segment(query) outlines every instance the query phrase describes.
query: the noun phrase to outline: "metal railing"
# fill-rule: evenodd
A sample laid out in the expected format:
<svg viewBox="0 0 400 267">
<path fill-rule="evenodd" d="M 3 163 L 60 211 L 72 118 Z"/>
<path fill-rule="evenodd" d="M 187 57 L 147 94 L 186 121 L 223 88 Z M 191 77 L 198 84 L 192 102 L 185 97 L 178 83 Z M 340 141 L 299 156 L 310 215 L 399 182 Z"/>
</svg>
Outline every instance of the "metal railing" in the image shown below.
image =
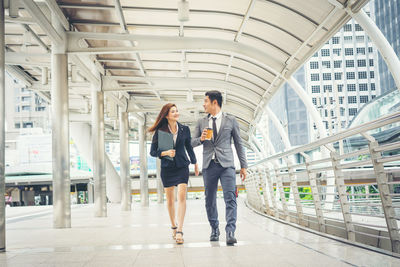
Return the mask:
<svg viewBox="0 0 400 267">
<path fill-rule="evenodd" d="M 262 213 L 322 232 L 345 238 L 352 242 L 358 242 L 389 250 L 396 253 L 400 253 L 400 237 L 398 223 L 400 219 L 400 142 L 396 141 L 379 144 L 370 132 L 393 126 L 400 122 L 400 112 L 398 112 L 305 145 L 288 150 L 268 157 L 249 167 L 249 176 L 245 182 L 248 205 Z M 366 146 L 357 150 L 340 153 L 335 147 L 335 143 L 360 135 L 366 139 Z M 295 157 L 300 158 L 301 163 L 292 163 Z"/>
</svg>

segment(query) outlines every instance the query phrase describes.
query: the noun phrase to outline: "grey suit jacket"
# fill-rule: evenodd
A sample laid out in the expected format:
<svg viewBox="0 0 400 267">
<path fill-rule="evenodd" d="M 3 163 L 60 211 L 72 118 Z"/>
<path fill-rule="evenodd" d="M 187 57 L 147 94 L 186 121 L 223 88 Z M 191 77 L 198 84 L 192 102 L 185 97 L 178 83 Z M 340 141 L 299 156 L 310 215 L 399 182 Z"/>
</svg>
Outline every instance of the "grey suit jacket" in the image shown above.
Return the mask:
<svg viewBox="0 0 400 267">
<path fill-rule="evenodd" d="M 239 126 L 234 116 L 227 114 L 223 112 L 221 124 L 216 140 L 206 140 L 202 143 L 200 139 L 203 129 L 209 127 L 209 115 L 203 118 L 198 120 L 191 142 L 192 146 L 195 147 L 203 144 L 203 167 L 204 169 L 208 168 L 214 152 L 222 167 L 226 168 L 229 167 L 234 167 L 234 158 L 231 144 L 233 140 L 237 153 L 240 162 L 241 168 L 247 168 L 247 162 L 245 153 L 240 134 Z"/>
</svg>

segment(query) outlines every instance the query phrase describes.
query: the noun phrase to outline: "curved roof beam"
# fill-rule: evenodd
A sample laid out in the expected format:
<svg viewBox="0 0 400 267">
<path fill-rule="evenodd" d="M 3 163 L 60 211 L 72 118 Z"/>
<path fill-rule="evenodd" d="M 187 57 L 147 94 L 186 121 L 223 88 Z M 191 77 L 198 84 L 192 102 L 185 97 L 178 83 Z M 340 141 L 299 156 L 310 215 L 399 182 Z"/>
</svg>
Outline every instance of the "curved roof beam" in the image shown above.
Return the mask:
<svg viewBox="0 0 400 267">
<path fill-rule="evenodd" d="M 119 27 L 120 25 L 119 23 L 111 22 L 107 22 L 87 20 L 75 20 L 70 23 L 77 25 L 85 25 L 96 26 L 115 27 Z M 246 33 L 242 33 L 242 35 L 254 40 L 260 41 L 266 45 L 268 45 L 274 48 L 282 53 L 287 56 L 292 56 L 289 52 L 283 49 L 279 46 L 269 41 L 252 34 Z M 208 30 L 226 32 L 236 34 L 238 29 L 231 29 L 219 27 L 199 26 L 185 26 L 185 31 L 196 30 Z M 127 23 L 128 28 L 129 27 L 155 28 L 161 28 L 178 29 L 181 27 L 178 25 L 146 24 L 137 24 Z M 299 40 L 296 38 L 297 42 Z"/>
<path fill-rule="evenodd" d="M 210 38 L 182 37 L 168 36 L 143 35 L 129 34 L 98 33 L 83 32 L 68 32 L 68 43 L 67 50 L 69 54 L 113 54 L 136 51 L 178 51 L 187 50 L 206 51 L 210 50 L 217 51 L 229 51 L 235 55 L 237 54 L 258 62 L 277 75 L 284 69 L 285 65 L 273 55 L 267 54 L 263 51 L 250 46 L 232 41 L 221 40 Z M 86 48 L 79 45 L 84 39 L 91 40 L 108 40 L 135 41 L 136 47 L 102 47 Z"/>
<path fill-rule="evenodd" d="M 124 81 L 144 83 L 145 82 L 150 82 L 154 84 L 153 87 L 156 88 L 175 88 L 179 87 L 194 88 L 205 88 L 209 87 L 216 88 L 223 88 L 231 91 L 238 95 L 243 95 L 244 92 L 248 92 L 247 96 L 249 101 L 253 103 L 258 103 L 260 100 L 260 95 L 254 93 L 249 89 L 243 86 L 238 85 L 233 83 L 221 80 L 200 78 L 195 78 L 153 77 L 143 77 L 121 76 L 103 76 L 102 78 L 104 91 L 134 91 L 136 86 L 128 87 L 121 87 L 117 81 Z M 146 88 L 143 84 L 139 84 L 139 88 Z"/>
<path fill-rule="evenodd" d="M 88 4 L 60 3 L 59 5 L 61 8 L 80 9 L 88 9 L 107 10 L 111 10 L 115 8 L 112 5 Z M 231 12 L 225 11 L 212 10 L 190 9 L 190 13 L 197 14 L 208 14 L 206 15 L 212 14 L 223 15 L 235 17 L 242 19 L 246 16 L 240 13 Z M 175 13 L 179 11 L 177 9 L 171 8 L 138 7 L 122 6 L 122 10 L 149 11 L 173 12 Z M 256 22 L 270 26 L 279 30 L 291 36 L 301 42 L 304 42 L 301 38 L 295 35 L 295 33 L 290 32 L 282 28 L 278 25 L 271 23 L 261 19 L 250 16 L 248 20 L 253 20 Z M 314 25 L 317 23 L 303 14 L 292 9 L 284 5 L 280 4 L 280 5 L 293 12 L 294 12 L 304 18 Z M 71 21 L 72 25 L 78 21 Z M 135 26 L 139 26 L 142 24 L 135 24 Z"/>
</svg>

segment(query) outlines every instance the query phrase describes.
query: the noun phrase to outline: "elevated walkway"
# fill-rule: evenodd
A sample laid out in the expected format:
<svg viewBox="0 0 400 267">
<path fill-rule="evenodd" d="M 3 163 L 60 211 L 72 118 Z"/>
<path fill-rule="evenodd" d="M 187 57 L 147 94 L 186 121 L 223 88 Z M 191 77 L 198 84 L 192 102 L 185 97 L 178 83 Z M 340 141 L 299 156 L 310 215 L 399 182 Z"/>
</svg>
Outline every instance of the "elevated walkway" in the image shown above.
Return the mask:
<svg viewBox="0 0 400 267">
<path fill-rule="evenodd" d="M 220 242 L 208 242 L 210 231 L 204 206 L 204 200 L 189 200 L 184 231 L 185 245 L 176 245 L 171 237 L 168 215 L 165 205 L 152 202 L 148 208 L 141 207 L 140 203 L 134 203 L 132 212 L 122 212 L 119 205 L 108 205 L 108 217 L 95 219 L 93 205 L 76 205 L 72 207 L 72 227 L 65 229 L 54 229 L 52 225 L 52 207 L 16 207 L 7 209 L 7 252 L 0 255 L 0 266 L 203 266 L 321 266 L 322 262 L 326 266 L 400 266 L 400 259 L 351 245 L 295 228 L 257 214 L 245 206 L 244 200 L 241 196 L 238 200 L 238 220 L 236 236 L 239 242 L 235 247 L 227 247 L 225 243 L 224 226 L 224 205 L 222 199 L 218 199 L 222 232 Z"/>
</svg>

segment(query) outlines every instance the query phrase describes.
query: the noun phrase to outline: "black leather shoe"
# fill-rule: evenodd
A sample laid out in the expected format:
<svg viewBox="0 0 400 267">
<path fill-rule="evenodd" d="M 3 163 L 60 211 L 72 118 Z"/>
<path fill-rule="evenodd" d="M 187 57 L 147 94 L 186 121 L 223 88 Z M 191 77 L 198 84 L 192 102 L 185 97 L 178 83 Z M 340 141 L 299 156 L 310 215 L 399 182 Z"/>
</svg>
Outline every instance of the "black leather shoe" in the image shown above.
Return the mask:
<svg viewBox="0 0 400 267">
<path fill-rule="evenodd" d="M 212 231 L 210 237 L 210 241 L 219 241 L 219 237 L 220 233 L 219 228 L 212 228 Z"/>
<path fill-rule="evenodd" d="M 226 244 L 229 245 L 233 245 L 238 242 L 237 241 L 237 240 L 234 235 L 234 232 L 227 232 L 226 235 Z"/>
</svg>

